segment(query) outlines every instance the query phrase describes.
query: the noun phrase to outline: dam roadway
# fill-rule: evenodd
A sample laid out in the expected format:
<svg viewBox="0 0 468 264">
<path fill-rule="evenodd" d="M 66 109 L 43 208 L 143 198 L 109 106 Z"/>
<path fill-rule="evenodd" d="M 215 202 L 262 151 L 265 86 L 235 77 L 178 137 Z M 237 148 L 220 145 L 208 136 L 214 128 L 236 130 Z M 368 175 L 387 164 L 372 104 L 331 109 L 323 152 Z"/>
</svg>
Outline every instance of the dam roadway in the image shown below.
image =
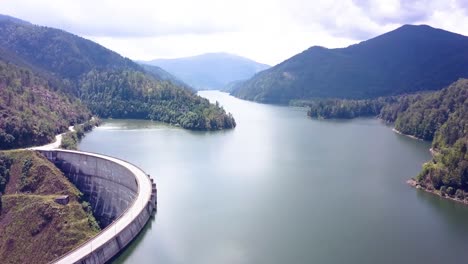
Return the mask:
<svg viewBox="0 0 468 264">
<path fill-rule="evenodd" d="M 66 254 L 53 261 L 52 263 L 66 264 L 73 263 L 105 263 L 115 256 L 137 236 L 156 209 L 156 185 L 148 175 L 136 166 L 120 159 L 99 154 L 77 151 L 36 147 L 35 150 L 41 153 L 60 168 L 71 182 L 75 184 L 81 192 L 90 198 L 90 203 L 93 208 L 93 212 L 98 219 L 102 218 L 106 226 L 99 234 Z"/>
</svg>

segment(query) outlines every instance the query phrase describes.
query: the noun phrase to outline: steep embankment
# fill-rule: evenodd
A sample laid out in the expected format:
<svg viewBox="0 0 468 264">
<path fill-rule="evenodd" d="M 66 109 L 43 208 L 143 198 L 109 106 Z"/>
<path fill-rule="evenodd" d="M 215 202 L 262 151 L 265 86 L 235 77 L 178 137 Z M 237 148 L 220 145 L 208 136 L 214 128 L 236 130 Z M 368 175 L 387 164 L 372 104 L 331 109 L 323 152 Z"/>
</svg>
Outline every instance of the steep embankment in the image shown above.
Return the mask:
<svg viewBox="0 0 468 264">
<path fill-rule="evenodd" d="M 360 99 L 394 95 L 425 90 L 437 90 L 455 81 L 459 78 L 468 78 L 468 37 L 423 25 L 419 26 L 405 25 L 395 30 L 360 43 L 346 48 L 330 49 L 319 47 L 313 47 L 275 66 L 256 75 L 235 88 L 232 94 L 240 98 L 269 103 L 287 103 L 293 99 L 330 98 L 339 98 Z"/>
<path fill-rule="evenodd" d="M 81 201 L 81 194 L 53 164 L 36 152 L 23 150 L 0 153 L 0 192 L 4 193 L 0 200 L 0 229 L 2 233 L 0 237 L 0 258 L 2 263 L 46 263 L 64 254 L 95 235 L 99 232 L 99 228 L 92 214 L 91 209 L 87 203 Z M 64 205 L 57 203 L 54 199 L 67 194 L 69 198 L 68 204 Z"/>
<path fill-rule="evenodd" d="M 373 100 L 326 100 L 309 102 L 311 108 L 308 114 L 312 117 L 325 118 L 352 118 L 360 116 L 377 116 L 386 121 L 395 124 L 396 130 L 404 134 L 427 140 L 432 140 L 432 146 L 433 160 L 423 165 L 423 169 L 416 179 L 419 186 L 443 196 L 447 195 L 462 200 L 468 199 L 468 79 L 461 79 L 438 92 L 384 98 L 380 98 Z"/>
</svg>

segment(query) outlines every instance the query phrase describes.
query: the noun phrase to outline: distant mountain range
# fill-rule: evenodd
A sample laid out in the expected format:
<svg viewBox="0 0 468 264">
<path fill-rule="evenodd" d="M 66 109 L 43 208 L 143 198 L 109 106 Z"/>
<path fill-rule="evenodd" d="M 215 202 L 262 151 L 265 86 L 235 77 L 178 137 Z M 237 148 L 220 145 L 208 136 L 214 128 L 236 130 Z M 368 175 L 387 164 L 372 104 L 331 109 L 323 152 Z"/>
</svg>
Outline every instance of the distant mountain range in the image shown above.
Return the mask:
<svg viewBox="0 0 468 264">
<path fill-rule="evenodd" d="M 306 99 L 331 97 L 336 98 L 372 98 L 380 96 L 394 95 L 424 90 L 432 90 L 441 89 L 460 78 L 468 78 L 468 37 L 423 25 L 419 26 L 405 25 L 395 30 L 374 38 L 346 48 L 330 49 L 315 46 L 269 69 L 259 73 L 249 80 L 236 84 L 232 92 L 233 95 L 243 99 L 269 103 L 287 103 L 293 99 Z"/>
<path fill-rule="evenodd" d="M 210 104 L 208 100 L 197 96 L 193 90 L 163 70 L 155 67 L 144 67 L 94 42 L 61 30 L 47 27 L 37 26 L 19 19 L 8 16 L 0 15 L 0 117 L 0 149 L 14 148 L 46 143 L 52 139 L 55 133 L 62 132 L 70 125 L 84 121 L 89 118 L 91 113 L 101 117 L 150 119 L 174 124 L 188 129 L 211 130 L 235 127 L 235 122 L 232 116 L 227 114 L 220 106 Z"/>
<path fill-rule="evenodd" d="M 268 65 L 259 63 L 243 57 L 226 53 L 209 53 L 196 56 L 172 59 L 159 59 L 143 62 L 142 63 L 158 66 L 169 72 L 197 90 L 218 89 L 222 90 L 225 86 L 234 81 L 245 80 L 251 77 L 255 74 L 270 67 Z"/>
</svg>

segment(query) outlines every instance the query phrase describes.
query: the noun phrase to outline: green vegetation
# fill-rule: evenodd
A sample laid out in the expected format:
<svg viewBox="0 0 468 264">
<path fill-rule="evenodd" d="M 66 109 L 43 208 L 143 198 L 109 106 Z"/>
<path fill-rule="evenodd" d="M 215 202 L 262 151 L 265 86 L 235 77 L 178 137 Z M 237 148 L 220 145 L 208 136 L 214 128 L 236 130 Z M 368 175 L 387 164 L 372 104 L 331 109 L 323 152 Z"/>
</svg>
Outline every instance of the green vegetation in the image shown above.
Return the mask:
<svg viewBox="0 0 468 264">
<path fill-rule="evenodd" d="M 80 83 L 82 100 L 86 103 L 93 112 L 102 117 L 149 119 L 174 124 L 188 129 L 215 130 L 235 127 L 236 123 L 232 115 L 226 113 L 224 109 L 217 105 L 210 104 L 208 100 L 195 95 L 192 91 L 174 86 L 171 82 L 165 81 L 161 81 L 157 82 L 150 76 L 138 71 L 123 70 L 117 71 L 97 71 L 93 70 L 81 78 Z"/>
<path fill-rule="evenodd" d="M 0 154 L 0 193 L 3 193 L 5 189 L 7 183 L 8 183 L 10 175 L 10 168 L 12 163 L 12 159 L 8 156 L 1 153 Z M 1 201 L 1 197 L 0 199 Z"/>
<path fill-rule="evenodd" d="M 24 151 L 12 151 L 0 153 L 0 162 L 9 172 L 9 178 L 4 189 L 0 194 L 0 229 L 3 233 L 0 237 L 0 258 L 3 263 L 47 263 L 69 251 L 97 234 L 100 229 L 86 202 L 82 201 L 81 194 L 53 164 L 36 152 L 23 150 Z M 55 202 L 55 198 L 62 195 L 68 195 L 71 201 L 66 205 L 62 205 Z"/>
<path fill-rule="evenodd" d="M 342 119 L 347 119 L 359 117 L 378 116 L 385 104 L 389 104 L 398 100 L 398 98 L 392 97 L 386 98 L 382 97 L 377 99 L 352 100 L 338 99 L 319 99 L 307 101 L 296 102 L 296 103 L 310 107 L 308 114 L 309 116 L 321 119 L 329 119 L 333 118 Z"/>
<path fill-rule="evenodd" d="M 93 117 L 92 119 L 82 124 L 74 126 L 74 131 L 70 131 L 66 133 L 62 136 L 62 141 L 60 147 L 61 148 L 63 149 L 76 150 L 79 142 L 85 135 L 86 132 L 90 132 L 95 126 L 99 126 L 101 122 L 99 118 Z"/>
<path fill-rule="evenodd" d="M 78 100 L 58 92 L 54 92 L 49 82 L 45 79 L 35 74 L 29 69 L 22 68 L 6 63 L 0 61 L 0 114 L 2 117 L 0 120 L 0 149 L 7 149 L 45 144 L 53 140 L 56 134 L 65 131 L 70 124 L 76 123 L 80 123 L 90 118 L 90 111 Z"/>
<path fill-rule="evenodd" d="M 82 201 L 81 203 L 82 209 L 86 212 L 88 220 L 88 224 L 91 228 L 93 230 L 97 232 L 101 231 L 100 230 L 99 224 L 98 222 L 93 215 L 92 208 L 89 202 L 85 201 Z M 79 196 L 82 197 L 82 196 L 83 195 Z"/>
<path fill-rule="evenodd" d="M 423 187 L 432 190 L 439 190 L 441 194 L 453 197 L 465 197 L 468 190 L 468 79 L 461 79 L 438 92 L 400 96 L 398 97 L 380 98 L 373 100 L 324 100 L 312 102 L 308 102 L 311 108 L 308 114 L 312 117 L 325 118 L 352 118 L 360 116 L 376 116 L 388 122 L 394 123 L 397 130 L 405 134 L 410 135 L 426 140 L 432 140 L 433 160 L 423 165 L 422 171 L 417 178 L 418 183 Z"/>
<path fill-rule="evenodd" d="M 159 71 L 155 72 L 154 68 L 147 70 L 130 60 L 93 42 L 61 30 L 38 26 L 16 19 L 2 16 L 0 20 L 0 113 L 0 149 L 9 149 L 44 144 L 53 140 L 54 135 L 65 131 L 69 125 L 81 123 L 89 119 L 92 113 L 102 117 L 150 119 L 178 125 L 188 129 L 215 130 L 235 127 L 235 120 L 221 108 L 198 96 L 184 85 L 172 80 L 169 75 Z"/>
<path fill-rule="evenodd" d="M 30 186 L 36 186 L 35 181 L 40 180 L 40 178 L 36 177 L 28 177 L 30 174 L 30 170 L 33 164 L 32 163 L 32 159 L 30 158 L 25 158 L 23 162 L 21 172 L 20 182 L 19 187 L 20 191 L 24 192 L 27 191 L 33 191 Z"/>
<path fill-rule="evenodd" d="M 259 73 L 252 78 L 235 87 L 231 94 L 240 98 L 250 100 L 268 103 L 287 103 L 294 99 L 331 98 L 365 99 L 409 93 L 425 90 L 438 90 L 461 78 L 468 78 L 468 37 L 437 29 L 426 26 L 417 26 L 405 25 L 395 30 L 366 41 L 345 48 L 329 49 L 321 47 L 313 47 L 269 69 Z"/>
</svg>

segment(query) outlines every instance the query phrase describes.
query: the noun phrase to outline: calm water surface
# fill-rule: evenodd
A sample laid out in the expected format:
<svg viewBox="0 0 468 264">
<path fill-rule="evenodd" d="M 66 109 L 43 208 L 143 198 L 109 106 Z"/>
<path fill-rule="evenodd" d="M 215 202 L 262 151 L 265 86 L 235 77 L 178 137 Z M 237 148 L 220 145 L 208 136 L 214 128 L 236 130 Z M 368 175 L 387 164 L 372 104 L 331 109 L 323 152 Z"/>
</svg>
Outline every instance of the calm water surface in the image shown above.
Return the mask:
<svg viewBox="0 0 468 264">
<path fill-rule="evenodd" d="M 224 93 L 208 91 L 200 94 L 213 101 L 217 101 L 235 116 L 238 125 L 233 131 L 195 132 L 147 121 L 109 120 L 84 138 L 79 149 L 113 155 L 133 162 L 155 178 L 158 186 L 158 213 L 133 244 L 116 259 L 114 263 L 209 263 L 465 263 L 468 257 L 468 208 L 410 188 L 404 182 L 418 173 L 423 162 L 430 159 L 429 144 L 399 135 L 376 119 L 359 119 L 348 121 L 318 121 L 307 118 L 305 109 L 258 104 L 237 99 Z"/>
</svg>

